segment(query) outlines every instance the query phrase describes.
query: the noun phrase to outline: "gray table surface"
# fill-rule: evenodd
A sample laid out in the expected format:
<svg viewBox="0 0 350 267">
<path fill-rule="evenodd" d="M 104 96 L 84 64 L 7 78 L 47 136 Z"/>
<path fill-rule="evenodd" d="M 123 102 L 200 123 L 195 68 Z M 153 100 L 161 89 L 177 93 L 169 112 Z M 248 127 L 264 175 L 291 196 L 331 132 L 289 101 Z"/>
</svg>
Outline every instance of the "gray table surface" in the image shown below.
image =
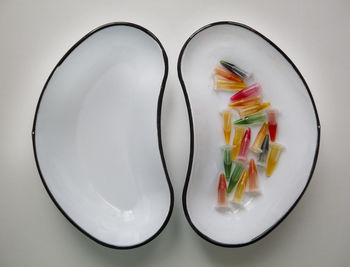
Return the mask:
<svg viewBox="0 0 350 267">
<path fill-rule="evenodd" d="M 348 101 L 350 96 L 350 36 L 349 1 L 313 1 L 309 0 L 285 1 L 187 1 L 183 0 L 171 1 L 154 0 L 150 1 L 93 1 L 89 0 L 33 1 L 1 0 L 0 5 L 0 143 L 0 266 L 58 266 L 100 266 L 272 266 L 350 266 L 350 220 L 349 205 L 350 199 L 349 146 L 348 140 L 350 132 Z M 218 20 L 231 20 L 245 23 L 261 32 L 273 41 L 292 59 L 306 79 L 316 102 L 322 126 L 320 154 L 313 178 L 308 189 L 296 208 L 282 224 L 264 239 L 250 246 L 236 249 L 221 248 L 208 243 L 195 234 L 185 219 L 180 201 L 185 175 L 189 150 L 189 132 L 187 115 L 184 100 L 176 71 L 177 56 L 185 40 L 199 27 Z M 85 34 L 97 26 L 111 21 L 130 21 L 148 28 L 161 40 L 168 54 L 170 67 L 164 102 L 163 138 L 165 155 L 175 192 L 176 202 L 170 222 L 160 236 L 143 247 L 126 251 L 113 250 L 97 244 L 78 231 L 67 221 L 53 204 L 41 183 L 34 161 L 30 132 L 36 104 L 43 85 L 54 66 L 66 51 Z"/>
</svg>

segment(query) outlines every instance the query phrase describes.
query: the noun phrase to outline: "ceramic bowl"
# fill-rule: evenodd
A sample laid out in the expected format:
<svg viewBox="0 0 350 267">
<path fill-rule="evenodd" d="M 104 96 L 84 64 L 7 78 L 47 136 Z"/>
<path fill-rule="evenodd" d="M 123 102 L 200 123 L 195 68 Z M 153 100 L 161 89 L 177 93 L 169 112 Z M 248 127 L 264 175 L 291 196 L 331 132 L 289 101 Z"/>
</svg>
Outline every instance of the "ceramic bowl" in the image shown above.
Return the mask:
<svg viewBox="0 0 350 267">
<path fill-rule="evenodd" d="M 111 23 L 100 27 L 87 34 L 70 49 L 59 62 L 50 75 L 41 94 L 36 110 L 32 135 L 36 163 L 44 185 L 55 204 L 71 223 L 88 236 L 99 243 L 114 248 L 130 248 L 142 245 L 151 240 L 162 231 L 169 219 L 173 205 L 173 191 L 168 175 L 163 155 L 160 129 L 162 101 L 168 70 L 168 62 L 166 54 L 159 40 L 149 31 L 140 26 L 129 23 Z"/>
<path fill-rule="evenodd" d="M 186 101 L 190 120 L 191 146 L 188 171 L 183 192 L 183 206 L 187 219 L 194 230 L 203 238 L 217 245 L 232 247 L 248 245 L 264 237 L 286 217 L 299 201 L 309 183 L 316 164 L 320 140 L 320 125 L 315 105 L 310 91 L 303 77 L 287 55 L 267 38 L 255 30 L 245 25 L 232 22 L 218 22 L 206 26 L 198 30 L 185 42 L 178 59 L 178 73 Z M 217 190 L 219 173 L 223 171 L 222 147 L 224 143 L 220 111 L 228 108 L 229 98 L 233 93 L 213 91 L 213 69 L 220 60 L 231 62 L 252 73 L 251 82 L 257 82 L 262 86 L 264 100 L 270 102 L 279 112 L 277 142 L 283 144 L 285 148 L 281 155 L 279 163 L 272 176 L 268 178 L 261 172 L 259 180 L 262 193 L 258 196 L 245 197 L 242 208 L 238 209 L 233 206 L 224 211 L 216 209 Z M 254 126 L 252 130 L 252 139 L 254 139 L 260 127 Z M 233 200 L 230 194 L 229 201 Z"/>
</svg>

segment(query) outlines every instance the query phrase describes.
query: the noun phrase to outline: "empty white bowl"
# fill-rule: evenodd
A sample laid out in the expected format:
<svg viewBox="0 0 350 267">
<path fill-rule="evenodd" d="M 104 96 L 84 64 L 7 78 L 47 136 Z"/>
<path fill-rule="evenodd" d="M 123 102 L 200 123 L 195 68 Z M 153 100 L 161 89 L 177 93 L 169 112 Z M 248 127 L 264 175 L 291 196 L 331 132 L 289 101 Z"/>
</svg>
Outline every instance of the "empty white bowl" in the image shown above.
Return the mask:
<svg viewBox="0 0 350 267">
<path fill-rule="evenodd" d="M 189 113 L 191 136 L 191 150 L 188 171 L 183 193 L 183 205 L 186 217 L 194 230 L 203 238 L 217 245 L 232 247 L 251 244 L 266 235 L 280 223 L 295 206 L 303 194 L 311 178 L 317 159 L 320 136 L 320 125 L 315 105 L 306 82 L 292 61 L 271 41 L 250 27 L 235 22 L 218 22 L 206 26 L 194 33 L 185 43 L 179 56 L 178 65 L 178 74 L 184 93 Z M 281 143 L 287 148 L 282 153 L 279 163 L 271 177 L 261 174 L 259 180 L 263 193 L 259 196 L 246 196 L 241 210 L 231 205 L 228 210 L 219 211 L 215 208 L 216 204 L 219 173 L 223 171 L 223 160 L 220 148 L 224 143 L 220 111 L 228 108 L 229 98 L 233 93 L 213 91 L 213 69 L 220 60 L 231 62 L 252 73 L 254 80 L 262 86 L 264 100 L 271 103 L 273 107 L 279 110 L 277 142 Z M 252 143 L 260 127 L 255 125 L 252 129 Z M 229 202 L 233 195 L 229 194 Z"/>
<path fill-rule="evenodd" d="M 167 56 L 159 40 L 149 31 L 137 25 L 128 23 L 111 23 L 97 28 L 82 38 L 66 53 L 51 73 L 42 91 L 35 115 L 33 130 L 33 143 L 36 162 L 42 180 L 53 201 L 62 212 L 78 229 L 97 242 L 113 248 L 130 248 L 142 245 L 151 240 L 162 231 L 169 220 L 173 205 L 173 191 L 168 175 L 163 155 L 160 129 L 162 100 L 168 69 Z"/>
</svg>

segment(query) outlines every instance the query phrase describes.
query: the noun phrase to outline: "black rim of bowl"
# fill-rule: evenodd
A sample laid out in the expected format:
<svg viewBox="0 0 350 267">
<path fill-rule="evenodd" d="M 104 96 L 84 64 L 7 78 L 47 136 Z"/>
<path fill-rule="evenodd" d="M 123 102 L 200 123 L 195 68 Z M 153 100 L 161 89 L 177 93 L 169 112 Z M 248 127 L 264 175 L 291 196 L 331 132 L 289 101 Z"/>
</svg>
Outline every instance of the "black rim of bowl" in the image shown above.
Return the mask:
<svg viewBox="0 0 350 267">
<path fill-rule="evenodd" d="M 100 26 L 91 31 L 84 36 L 67 51 L 54 68 L 50 74 L 41 92 L 35 112 L 32 131 L 32 141 L 35 160 L 38 171 L 42 182 L 51 199 L 64 216 L 80 231 L 91 239 L 100 244 L 107 247 L 117 249 L 129 249 L 139 247 L 151 241 L 163 231 L 170 219 L 174 204 L 174 194 L 173 189 L 168 172 L 163 151 L 161 135 L 161 114 L 163 97 L 165 89 L 165 86 L 168 74 L 168 60 L 167 55 L 159 39 L 150 31 L 137 24 L 126 22 L 112 22 Z M 68 216 L 64 210 L 55 199 L 47 185 L 41 170 L 36 151 L 35 134 L 36 121 L 42 98 L 48 84 L 56 70 L 75 49 L 84 41 L 94 34 L 106 28 L 115 26 L 126 26 L 138 29 L 145 33 L 155 40 L 161 49 L 164 62 L 164 72 L 157 104 L 157 131 L 158 145 L 163 168 L 169 189 L 170 197 L 170 204 L 168 213 L 163 223 L 157 232 L 147 239 L 134 245 L 126 246 L 117 246 L 106 243 L 96 238 L 79 226 L 73 219 Z"/>
<path fill-rule="evenodd" d="M 287 55 L 276 45 L 266 37 L 254 29 L 244 24 L 231 21 L 221 21 L 217 22 L 211 23 L 201 28 L 192 34 L 185 42 L 179 54 L 177 68 L 178 74 L 185 100 L 189 119 L 190 133 L 190 152 L 188 166 L 182 197 L 182 202 L 185 216 L 193 230 L 200 236 L 207 241 L 213 244 L 224 247 L 243 247 L 255 243 L 267 235 L 273 230 L 290 214 L 304 194 L 310 182 L 315 168 L 318 156 L 320 141 L 320 130 L 321 128 L 318 114 L 315 103 L 309 88 L 305 80 L 295 65 Z M 188 44 L 197 34 L 207 29 L 219 25 L 229 25 L 241 27 L 259 36 L 266 41 L 282 55 L 294 69 L 302 81 L 307 91 L 312 103 L 316 118 L 317 136 L 317 140 L 314 159 L 307 182 L 301 193 L 297 199 L 285 214 L 269 228 L 259 235 L 245 243 L 230 244 L 219 242 L 209 237 L 197 229 L 193 223 L 189 214 L 186 201 L 188 186 L 192 169 L 194 149 L 194 132 L 192 112 L 190 103 L 185 84 L 182 75 L 181 68 L 182 58 Z"/>
</svg>

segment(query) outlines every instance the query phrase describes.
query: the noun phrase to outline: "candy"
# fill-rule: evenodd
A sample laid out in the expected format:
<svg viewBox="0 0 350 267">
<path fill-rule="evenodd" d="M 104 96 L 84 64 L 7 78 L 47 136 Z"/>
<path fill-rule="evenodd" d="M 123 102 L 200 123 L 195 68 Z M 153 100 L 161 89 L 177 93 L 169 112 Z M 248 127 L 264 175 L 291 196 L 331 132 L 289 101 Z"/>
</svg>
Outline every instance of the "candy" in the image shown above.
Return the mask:
<svg viewBox="0 0 350 267">
<path fill-rule="evenodd" d="M 264 123 L 260 129 L 257 135 L 253 144 L 254 145 L 250 147 L 251 150 L 256 153 L 261 153 L 262 151 L 261 146 L 268 131 L 268 127 L 267 123 Z"/>
<path fill-rule="evenodd" d="M 226 79 L 238 82 L 243 82 L 243 79 L 238 76 L 235 74 L 231 72 L 224 68 L 218 67 L 216 67 L 215 70 L 215 74 L 220 76 Z"/>
<path fill-rule="evenodd" d="M 230 110 L 226 110 L 222 112 L 223 120 L 224 125 L 223 128 L 225 139 L 226 144 L 228 144 L 230 140 L 231 130 L 231 119 L 232 115 Z"/>
<path fill-rule="evenodd" d="M 239 180 L 241 176 L 244 169 L 244 167 L 243 163 L 239 162 L 236 162 L 234 169 L 231 176 L 227 191 L 227 193 L 231 193 L 234 188 Z"/>
<path fill-rule="evenodd" d="M 250 106 L 245 106 L 238 109 L 240 117 L 243 118 L 247 116 L 259 113 L 269 106 L 270 106 L 270 103 L 268 102 L 265 103 L 252 105 Z"/>
<path fill-rule="evenodd" d="M 250 106 L 263 103 L 261 97 L 251 97 L 253 98 L 244 99 L 230 103 L 229 106 L 230 107 L 234 109 L 239 109 L 246 106 Z"/>
<path fill-rule="evenodd" d="M 258 175 L 254 159 L 250 159 L 249 166 L 249 174 L 248 178 L 249 186 L 249 192 L 257 192 L 259 191 L 258 184 Z"/>
<path fill-rule="evenodd" d="M 251 195 L 260 194 L 257 166 L 264 167 L 258 170 L 265 170 L 267 178 L 271 176 L 277 166 L 283 147 L 275 142 L 278 124 L 277 119 L 278 114 L 277 110 L 269 108 L 271 104 L 268 102 L 263 102 L 262 89 L 258 82 L 247 86 L 246 82 L 250 84 L 253 79 L 250 78 L 251 74 L 244 70 L 229 62 L 221 60 L 219 65 L 216 66 L 214 80 L 214 90 L 221 91 L 235 92 L 230 98 L 229 109 L 222 111 L 221 114 L 223 118 L 223 130 L 226 144 L 223 148 L 223 163 L 224 173 L 220 174 L 218 186 L 218 197 L 217 201 L 219 210 L 225 211 L 230 208 L 227 207 L 227 196 L 235 190 L 232 202 L 236 205 L 242 205 L 245 190 Z M 251 125 L 261 125 L 260 129 L 255 138 L 254 142 L 250 147 L 251 135 Z M 257 159 L 250 158 L 248 165 L 248 155 L 249 149 L 257 155 Z M 232 122 L 233 113 L 232 108 L 239 114 L 240 118 Z M 229 144 L 232 130 L 232 124 L 234 127 L 234 135 L 231 147 Z"/>
<path fill-rule="evenodd" d="M 269 135 L 268 133 L 265 137 L 263 142 L 261 146 L 261 151 L 262 151 L 259 155 L 258 159 L 257 164 L 258 165 L 265 168 L 266 166 L 266 160 L 268 155 L 269 149 Z"/>
<path fill-rule="evenodd" d="M 278 162 L 280 155 L 280 154 L 283 149 L 282 145 L 276 143 L 272 143 L 269 154 L 267 159 L 266 174 L 269 178 L 273 172 Z"/>
<path fill-rule="evenodd" d="M 247 155 L 249 147 L 251 136 L 251 130 L 249 127 L 245 132 L 243 137 L 239 153 L 237 159 L 238 160 L 244 162 L 248 161 L 247 160 Z"/>
<path fill-rule="evenodd" d="M 221 77 L 216 75 L 215 78 L 215 84 L 214 89 L 218 91 L 230 91 L 228 92 L 238 91 L 243 89 L 247 87 L 247 86 L 245 83 L 241 82 L 234 82 L 234 81 L 222 78 Z"/>
<path fill-rule="evenodd" d="M 229 146 L 225 147 L 224 148 L 224 166 L 226 178 L 229 179 L 231 173 L 232 163 L 232 151 L 231 147 L 227 147 Z"/>
<path fill-rule="evenodd" d="M 256 83 L 255 83 L 240 91 L 235 94 L 230 98 L 231 102 L 239 101 L 243 99 L 247 99 L 252 97 L 259 96 L 261 93 L 261 87 Z"/>
<path fill-rule="evenodd" d="M 243 196 L 247 183 L 248 176 L 248 172 L 249 171 L 245 170 L 241 178 L 238 183 L 233 200 L 233 202 L 237 204 L 241 204 Z"/>
<path fill-rule="evenodd" d="M 258 124 L 262 123 L 266 121 L 266 115 L 265 113 L 261 113 L 259 114 L 251 115 L 244 118 L 239 119 L 235 121 L 234 122 L 235 125 L 251 125 Z"/>
<path fill-rule="evenodd" d="M 232 148 L 232 160 L 236 160 L 235 159 L 237 155 L 240 150 L 241 145 L 243 137 L 245 130 L 245 128 L 240 126 L 235 126 L 235 135 L 233 139 Z"/>
<path fill-rule="evenodd" d="M 249 78 L 251 75 L 251 74 L 235 65 L 231 63 L 227 62 L 223 60 L 221 60 L 220 63 L 228 70 L 242 78 L 245 79 Z"/>
<path fill-rule="evenodd" d="M 218 204 L 219 206 L 223 206 L 226 205 L 227 184 L 226 183 L 225 174 L 221 173 L 219 178 L 218 191 Z"/>
<path fill-rule="evenodd" d="M 275 141 L 277 132 L 277 111 L 273 109 L 271 109 L 267 111 L 268 122 L 268 126 L 271 140 L 273 142 Z"/>
</svg>

